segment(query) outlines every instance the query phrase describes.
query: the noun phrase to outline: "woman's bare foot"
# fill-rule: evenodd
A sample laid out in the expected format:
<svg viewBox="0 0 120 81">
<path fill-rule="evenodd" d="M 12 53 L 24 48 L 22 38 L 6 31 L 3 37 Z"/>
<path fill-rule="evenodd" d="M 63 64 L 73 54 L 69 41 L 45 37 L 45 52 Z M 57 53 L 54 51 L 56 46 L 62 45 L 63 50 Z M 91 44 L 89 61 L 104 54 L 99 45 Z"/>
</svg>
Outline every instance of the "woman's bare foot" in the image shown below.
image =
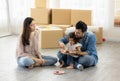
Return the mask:
<svg viewBox="0 0 120 81">
<path fill-rule="evenodd" d="M 27 68 L 32 69 L 34 65 L 32 65 Z"/>
<path fill-rule="evenodd" d="M 41 65 L 41 64 L 36 62 L 34 65 L 34 67 L 40 67 Z"/>
</svg>

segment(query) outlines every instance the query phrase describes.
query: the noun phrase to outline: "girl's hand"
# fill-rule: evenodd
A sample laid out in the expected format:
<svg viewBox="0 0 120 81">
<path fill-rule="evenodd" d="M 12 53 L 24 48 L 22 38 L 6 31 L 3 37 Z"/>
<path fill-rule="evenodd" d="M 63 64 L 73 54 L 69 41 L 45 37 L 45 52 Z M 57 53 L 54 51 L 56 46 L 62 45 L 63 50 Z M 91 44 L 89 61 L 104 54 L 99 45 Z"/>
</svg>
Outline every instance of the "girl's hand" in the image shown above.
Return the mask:
<svg viewBox="0 0 120 81">
<path fill-rule="evenodd" d="M 61 48 L 61 53 L 66 54 L 66 50 L 62 49 Z"/>
<path fill-rule="evenodd" d="M 70 49 L 68 54 L 75 54 L 75 51 L 71 50 Z"/>
</svg>

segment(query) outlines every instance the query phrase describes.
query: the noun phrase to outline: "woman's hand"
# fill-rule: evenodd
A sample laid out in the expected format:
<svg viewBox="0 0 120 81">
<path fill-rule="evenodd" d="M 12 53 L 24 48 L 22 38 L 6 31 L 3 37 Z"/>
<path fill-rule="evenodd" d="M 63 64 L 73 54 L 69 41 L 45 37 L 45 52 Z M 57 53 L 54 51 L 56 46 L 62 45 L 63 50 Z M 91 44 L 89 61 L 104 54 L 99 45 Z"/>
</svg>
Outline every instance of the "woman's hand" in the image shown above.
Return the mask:
<svg viewBox="0 0 120 81">
<path fill-rule="evenodd" d="M 42 65 L 44 65 L 46 61 L 43 59 L 41 59 L 42 63 Z"/>
<path fill-rule="evenodd" d="M 43 59 L 37 59 L 36 62 L 42 65 L 45 64 L 45 60 Z"/>
</svg>

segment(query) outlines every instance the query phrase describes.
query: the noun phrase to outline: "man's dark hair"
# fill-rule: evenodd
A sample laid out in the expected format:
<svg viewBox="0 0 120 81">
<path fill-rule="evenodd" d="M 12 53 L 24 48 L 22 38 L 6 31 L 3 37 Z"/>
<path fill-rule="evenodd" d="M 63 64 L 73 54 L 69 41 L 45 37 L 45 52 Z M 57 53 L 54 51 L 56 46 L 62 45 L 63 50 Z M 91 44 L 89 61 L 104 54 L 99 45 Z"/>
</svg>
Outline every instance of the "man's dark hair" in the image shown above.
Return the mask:
<svg viewBox="0 0 120 81">
<path fill-rule="evenodd" d="M 87 30 L 87 24 L 82 21 L 78 21 L 75 26 L 77 30 L 78 29 L 81 29 L 83 31 L 81 32 L 86 32 Z"/>
</svg>

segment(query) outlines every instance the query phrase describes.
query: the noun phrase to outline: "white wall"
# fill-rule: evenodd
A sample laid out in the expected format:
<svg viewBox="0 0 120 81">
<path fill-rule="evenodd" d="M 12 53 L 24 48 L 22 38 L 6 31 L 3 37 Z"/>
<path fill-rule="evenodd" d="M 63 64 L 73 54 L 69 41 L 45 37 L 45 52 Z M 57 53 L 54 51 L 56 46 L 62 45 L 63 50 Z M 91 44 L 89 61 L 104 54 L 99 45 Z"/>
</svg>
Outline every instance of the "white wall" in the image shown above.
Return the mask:
<svg viewBox="0 0 120 81">
<path fill-rule="evenodd" d="M 120 39 L 120 27 L 114 27 L 114 11 L 115 7 L 114 9 L 115 5 L 114 7 L 115 3 L 114 0 L 110 0 L 108 8 L 109 10 L 108 11 L 109 13 L 107 14 L 109 14 L 108 18 L 109 22 L 108 23 L 110 24 L 108 28 L 106 29 L 104 29 L 104 38 L 105 36 L 107 40 L 110 41 L 118 41 L 119 43 Z"/>
<path fill-rule="evenodd" d="M 52 8 L 59 8 L 60 6 L 60 0 L 50 0 L 50 4 L 49 7 Z"/>
<path fill-rule="evenodd" d="M 109 30 L 105 31 L 104 32 L 104 36 L 107 40 L 108 41 L 115 41 L 120 42 L 120 28 L 110 28 Z"/>
</svg>

